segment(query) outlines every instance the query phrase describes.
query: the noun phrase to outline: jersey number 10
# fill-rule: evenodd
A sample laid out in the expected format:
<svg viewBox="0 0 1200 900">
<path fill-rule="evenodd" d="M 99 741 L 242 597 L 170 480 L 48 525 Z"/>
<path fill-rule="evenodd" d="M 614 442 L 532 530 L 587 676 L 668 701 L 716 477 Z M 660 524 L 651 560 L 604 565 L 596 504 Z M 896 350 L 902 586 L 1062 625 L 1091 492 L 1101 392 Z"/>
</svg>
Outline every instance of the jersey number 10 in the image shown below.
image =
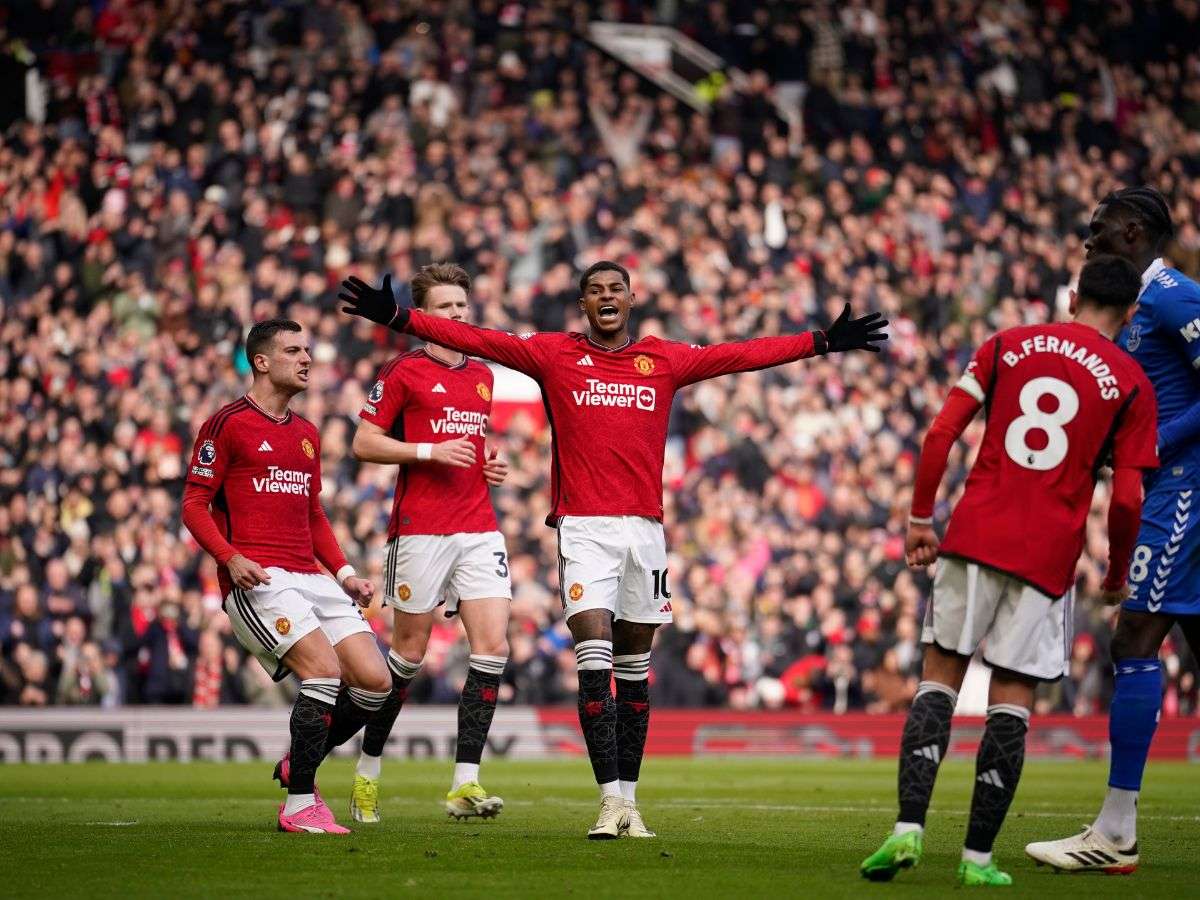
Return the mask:
<svg viewBox="0 0 1200 900">
<path fill-rule="evenodd" d="M 668 574 L 668 569 L 652 570 L 653 587 L 654 591 L 653 600 L 665 599 L 670 600 L 672 595 L 669 590 L 667 582 Z"/>
<path fill-rule="evenodd" d="M 1048 376 L 1032 378 L 1021 390 L 1018 401 L 1022 414 L 1011 422 L 1005 434 L 1005 449 L 1009 457 L 1020 466 L 1031 470 L 1048 471 L 1061 464 L 1068 454 L 1068 437 L 1063 427 L 1075 418 L 1079 410 L 1079 398 L 1073 387 L 1063 380 Z M 1032 430 L 1039 430 L 1044 433 L 1046 440 L 1045 446 L 1039 449 L 1032 449 L 1027 442 Z M 1048 395 L 1057 399 L 1057 408 L 1052 412 L 1044 412 L 1039 406 L 1040 399 Z"/>
</svg>

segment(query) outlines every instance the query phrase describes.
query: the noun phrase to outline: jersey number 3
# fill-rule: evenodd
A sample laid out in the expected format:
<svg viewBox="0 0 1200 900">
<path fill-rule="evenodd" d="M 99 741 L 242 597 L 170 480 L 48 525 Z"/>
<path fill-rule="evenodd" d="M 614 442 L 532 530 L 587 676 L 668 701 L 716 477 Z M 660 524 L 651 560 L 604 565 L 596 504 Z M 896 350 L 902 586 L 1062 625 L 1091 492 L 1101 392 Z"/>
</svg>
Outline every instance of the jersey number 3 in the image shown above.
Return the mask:
<svg viewBox="0 0 1200 900">
<path fill-rule="evenodd" d="M 1079 411 L 1079 398 L 1072 386 L 1063 380 L 1043 375 L 1027 382 L 1019 394 L 1019 404 L 1022 414 L 1011 422 L 1005 434 L 1005 449 L 1011 459 L 1024 468 L 1040 471 L 1053 469 L 1062 463 L 1068 452 L 1068 437 L 1063 427 L 1073 420 Z M 1057 408 L 1052 412 L 1045 412 L 1040 407 L 1041 399 L 1047 396 L 1057 399 Z M 1030 433 L 1039 430 L 1045 439 L 1045 444 L 1036 449 L 1030 446 Z"/>
</svg>

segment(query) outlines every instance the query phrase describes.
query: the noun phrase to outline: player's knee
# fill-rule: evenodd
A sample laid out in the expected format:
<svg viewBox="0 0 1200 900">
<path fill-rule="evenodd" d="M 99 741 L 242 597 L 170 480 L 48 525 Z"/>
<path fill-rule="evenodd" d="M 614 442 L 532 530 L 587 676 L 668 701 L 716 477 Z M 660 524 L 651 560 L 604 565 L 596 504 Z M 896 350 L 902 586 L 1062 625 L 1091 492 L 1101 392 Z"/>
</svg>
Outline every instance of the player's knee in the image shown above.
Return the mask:
<svg viewBox="0 0 1200 900">
<path fill-rule="evenodd" d="M 1119 625 L 1111 640 L 1110 647 L 1110 652 L 1114 662 L 1134 658 L 1143 658 L 1139 651 L 1139 642 L 1136 635 L 1128 628 Z"/>
<path fill-rule="evenodd" d="M 373 667 L 367 678 L 364 679 L 364 684 L 360 686 L 363 690 L 375 692 L 387 692 L 391 690 L 393 686 L 392 678 L 391 674 L 386 665 L 381 665 L 377 667 Z"/>
<path fill-rule="evenodd" d="M 428 642 L 428 634 L 417 630 L 405 633 L 398 631 L 394 634 L 391 648 L 393 652 L 410 661 L 420 660 L 424 657 Z"/>
<path fill-rule="evenodd" d="M 1120 616 L 1110 644 L 1110 653 L 1114 662 L 1129 659 L 1138 659 L 1156 656 L 1161 639 L 1156 643 L 1150 629 L 1146 627 L 1143 617 L 1133 616 L 1123 612 Z"/>
<path fill-rule="evenodd" d="M 614 655 L 640 654 L 649 652 L 653 642 L 653 636 L 659 625 L 651 623 L 635 623 L 622 620 L 614 622 L 613 633 Z"/>
<path fill-rule="evenodd" d="M 342 677 L 341 669 L 335 657 L 333 660 L 322 660 L 315 662 L 305 674 L 305 678 L 313 678 L 332 679 L 340 681 Z"/>
<path fill-rule="evenodd" d="M 509 657 L 509 644 L 505 635 L 501 634 L 477 639 L 471 645 L 471 655 L 491 656 L 505 658 Z"/>
</svg>

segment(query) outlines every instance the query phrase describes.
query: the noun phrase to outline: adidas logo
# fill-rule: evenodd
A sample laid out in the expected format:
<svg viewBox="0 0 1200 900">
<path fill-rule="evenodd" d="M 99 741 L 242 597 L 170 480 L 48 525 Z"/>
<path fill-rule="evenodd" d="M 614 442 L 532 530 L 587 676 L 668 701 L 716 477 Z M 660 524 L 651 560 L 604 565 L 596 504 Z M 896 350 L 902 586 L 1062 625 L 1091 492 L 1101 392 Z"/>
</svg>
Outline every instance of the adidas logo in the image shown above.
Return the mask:
<svg viewBox="0 0 1200 900">
<path fill-rule="evenodd" d="M 917 749 L 913 751 L 913 755 L 921 756 L 932 761 L 935 765 L 939 764 L 941 752 L 939 746 L 935 744 L 931 744 Z"/>
<path fill-rule="evenodd" d="M 273 452 L 273 449 L 266 439 L 261 444 L 258 449 L 259 452 Z"/>
<path fill-rule="evenodd" d="M 659 610 L 660 613 L 672 612 L 672 607 L 669 601 L 663 605 Z"/>
<path fill-rule="evenodd" d="M 594 363 L 591 358 L 589 354 L 585 354 L 581 359 L 577 361 L 577 365 L 586 366 L 594 366 Z"/>
<path fill-rule="evenodd" d="M 1078 851 L 1066 851 L 1066 855 L 1087 866 L 1099 866 L 1114 865 L 1118 863 L 1117 859 L 1101 850 L 1080 850 Z"/>
<path fill-rule="evenodd" d="M 1005 787 L 996 769 L 992 769 L 979 775 L 977 781 L 985 783 L 1001 789 Z"/>
<path fill-rule="evenodd" d="M 432 389 L 432 393 L 447 393 L 447 392 L 443 385 L 439 381 Z"/>
</svg>

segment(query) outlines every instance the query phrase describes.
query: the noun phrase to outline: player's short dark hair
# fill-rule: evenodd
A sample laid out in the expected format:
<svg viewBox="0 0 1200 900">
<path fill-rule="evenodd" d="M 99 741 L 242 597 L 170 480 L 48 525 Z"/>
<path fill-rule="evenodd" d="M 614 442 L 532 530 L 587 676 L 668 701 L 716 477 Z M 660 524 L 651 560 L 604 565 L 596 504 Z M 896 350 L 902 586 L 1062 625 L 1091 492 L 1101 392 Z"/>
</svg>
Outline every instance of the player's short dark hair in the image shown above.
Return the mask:
<svg viewBox="0 0 1200 900">
<path fill-rule="evenodd" d="M 586 293 L 586 287 L 591 277 L 598 272 L 605 271 L 615 271 L 620 273 L 627 288 L 631 286 L 630 276 L 628 270 L 621 265 L 613 261 L 607 260 L 602 260 L 592 264 L 586 269 L 580 277 L 579 284 L 580 294 Z"/>
<path fill-rule="evenodd" d="M 1080 303 L 1102 308 L 1124 311 L 1137 301 L 1141 288 L 1141 277 L 1134 265 L 1125 259 L 1114 255 L 1101 255 L 1093 258 L 1085 264 L 1080 274 L 1076 293 Z"/>
<path fill-rule="evenodd" d="M 254 356 L 265 351 L 278 333 L 282 332 L 299 333 L 303 328 L 297 321 L 281 318 L 272 318 L 254 324 L 248 333 L 245 344 L 245 352 L 247 360 L 253 371 L 253 364 Z"/>
<path fill-rule="evenodd" d="M 1173 236 L 1175 231 L 1167 201 L 1159 191 L 1149 185 L 1122 189 L 1114 191 L 1105 196 L 1101 203 L 1117 208 L 1139 221 L 1146 230 L 1155 250 L 1161 249 Z"/>
<path fill-rule="evenodd" d="M 442 262 L 424 265 L 410 281 L 413 305 L 424 309 L 429 291 L 434 287 L 441 285 L 457 286 L 469 293 L 471 285 L 470 276 L 462 267 L 454 263 Z"/>
</svg>

